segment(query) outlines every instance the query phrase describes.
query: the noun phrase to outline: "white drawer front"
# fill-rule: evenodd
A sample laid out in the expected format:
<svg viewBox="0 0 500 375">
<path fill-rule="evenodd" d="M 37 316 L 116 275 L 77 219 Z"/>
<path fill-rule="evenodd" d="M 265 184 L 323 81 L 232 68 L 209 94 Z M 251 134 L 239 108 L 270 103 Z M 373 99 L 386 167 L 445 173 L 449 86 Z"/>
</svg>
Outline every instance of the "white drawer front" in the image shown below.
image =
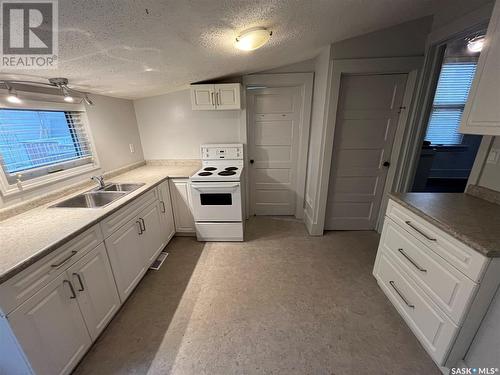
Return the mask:
<svg viewBox="0 0 500 375">
<path fill-rule="evenodd" d="M 392 257 L 383 250 L 378 253 L 377 265 L 374 273 L 382 289 L 407 323 L 421 343 L 435 361 L 440 365 L 444 364 L 450 348 L 455 336 L 458 331 L 458 327 L 427 297 L 423 291 L 396 266 Z"/>
<path fill-rule="evenodd" d="M 4 314 L 8 314 L 10 312 L 63 272 L 72 264 L 96 247 L 103 241 L 103 237 L 99 225 L 96 225 L 79 235 L 45 257 L 13 277 L 0 285 L 0 307 Z"/>
<path fill-rule="evenodd" d="M 101 226 L 104 238 L 108 237 L 117 230 L 138 215 L 141 210 L 153 202 L 157 199 L 157 189 L 152 189 L 141 196 L 132 201 L 127 204 L 122 208 L 105 219 L 101 222 Z"/>
<path fill-rule="evenodd" d="M 488 262 L 487 258 L 436 227 L 417 215 L 390 199 L 386 214 L 403 228 L 438 254 L 474 281 L 478 282 Z"/>
<path fill-rule="evenodd" d="M 460 325 L 468 306 L 477 287 L 475 283 L 403 229 L 389 218 L 386 219 L 380 245 L 380 249 L 393 254 L 400 267 L 410 275 L 417 283 L 457 325 Z"/>
</svg>

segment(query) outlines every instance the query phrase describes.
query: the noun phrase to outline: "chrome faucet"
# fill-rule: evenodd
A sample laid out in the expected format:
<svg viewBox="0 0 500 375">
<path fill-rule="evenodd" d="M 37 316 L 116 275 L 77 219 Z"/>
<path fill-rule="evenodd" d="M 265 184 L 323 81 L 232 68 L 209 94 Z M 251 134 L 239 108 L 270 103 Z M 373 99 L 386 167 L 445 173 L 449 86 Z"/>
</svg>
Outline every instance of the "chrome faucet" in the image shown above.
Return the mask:
<svg viewBox="0 0 500 375">
<path fill-rule="evenodd" d="M 101 189 L 105 187 L 104 177 L 102 175 L 100 176 L 95 176 L 91 177 L 92 180 L 99 184 L 99 188 Z"/>
</svg>

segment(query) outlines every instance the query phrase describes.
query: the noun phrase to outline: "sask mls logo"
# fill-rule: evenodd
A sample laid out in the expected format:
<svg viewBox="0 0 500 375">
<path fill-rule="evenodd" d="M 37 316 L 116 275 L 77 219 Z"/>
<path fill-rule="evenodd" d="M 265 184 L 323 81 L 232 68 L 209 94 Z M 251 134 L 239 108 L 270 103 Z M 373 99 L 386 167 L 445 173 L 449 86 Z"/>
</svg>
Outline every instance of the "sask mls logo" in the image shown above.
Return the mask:
<svg viewBox="0 0 500 375">
<path fill-rule="evenodd" d="M 1 66 L 5 68 L 40 69 L 56 68 L 57 58 L 57 0 L 5 0 L 1 2 L 2 32 L 2 50 Z"/>
</svg>

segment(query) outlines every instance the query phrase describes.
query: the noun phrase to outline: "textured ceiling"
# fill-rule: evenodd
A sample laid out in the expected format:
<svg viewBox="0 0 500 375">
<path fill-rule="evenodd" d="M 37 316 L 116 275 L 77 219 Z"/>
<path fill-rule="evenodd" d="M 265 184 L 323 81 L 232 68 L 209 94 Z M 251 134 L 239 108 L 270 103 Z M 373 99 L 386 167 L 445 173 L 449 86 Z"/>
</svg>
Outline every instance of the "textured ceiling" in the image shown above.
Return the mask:
<svg viewBox="0 0 500 375">
<path fill-rule="evenodd" d="M 30 71 L 15 71 L 18 78 L 62 76 L 69 78 L 71 84 L 94 93 L 126 98 L 138 98 L 161 94 L 193 82 L 267 69 L 300 61 L 315 56 L 320 48 L 330 43 L 394 25 L 432 13 L 432 0 L 268 0 L 238 1 L 224 0 L 176 1 L 142 0 L 59 0 L 59 65 L 57 70 Z M 243 52 L 234 48 L 233 41 L 237 33 L 254 26 L 265 26 L 274 32 L 267 46 L 252 52 Z"/>
</svg>

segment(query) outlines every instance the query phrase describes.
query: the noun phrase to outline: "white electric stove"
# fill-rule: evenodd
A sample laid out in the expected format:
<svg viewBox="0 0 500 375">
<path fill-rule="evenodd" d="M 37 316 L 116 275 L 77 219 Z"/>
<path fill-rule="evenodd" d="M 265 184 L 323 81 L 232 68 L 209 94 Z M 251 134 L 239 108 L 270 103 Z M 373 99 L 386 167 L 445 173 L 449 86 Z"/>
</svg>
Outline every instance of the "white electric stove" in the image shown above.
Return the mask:
<svg viewBox="0 0 500 375">
<path fill-rule="evenodd" d="M 242 180 L 244 164 L 242 144 L 206 144 L 201 146 L 202 168 L 190 177 L 192 211 L 195 221 L 197 239 L 201 241 L 244 241 L 244 219 L 242 197 L 244 197 Z"/>
</svg>

